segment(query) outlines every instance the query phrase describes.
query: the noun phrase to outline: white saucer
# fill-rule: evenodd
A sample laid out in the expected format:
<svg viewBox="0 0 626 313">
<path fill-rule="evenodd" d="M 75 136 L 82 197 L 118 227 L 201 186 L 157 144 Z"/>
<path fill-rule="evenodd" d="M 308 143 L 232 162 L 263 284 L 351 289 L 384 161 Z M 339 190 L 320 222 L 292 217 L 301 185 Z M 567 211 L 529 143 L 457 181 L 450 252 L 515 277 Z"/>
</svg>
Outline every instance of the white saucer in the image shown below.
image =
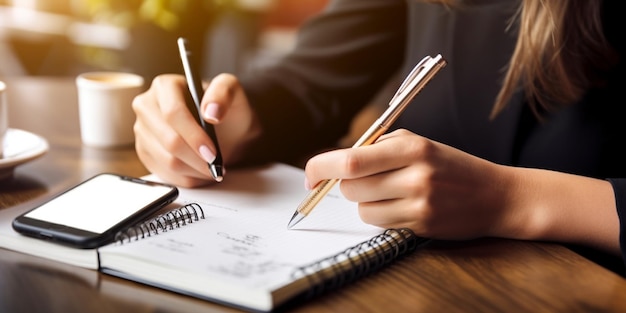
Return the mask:
<svg viewBox="0 0 626 313">
<path fill-rule="evenodd" d="M 35 159 L 41 156 L 47 152 L 49 148 L 48 142 L 44 138 L 29 132 L 22 130 L 9 128 L 3 143 L 4 151 L 3 156 L 0 160 L 0 180 L 10 177 L 13 173 L 14 168 L 19 165 Z"/>
</svg>

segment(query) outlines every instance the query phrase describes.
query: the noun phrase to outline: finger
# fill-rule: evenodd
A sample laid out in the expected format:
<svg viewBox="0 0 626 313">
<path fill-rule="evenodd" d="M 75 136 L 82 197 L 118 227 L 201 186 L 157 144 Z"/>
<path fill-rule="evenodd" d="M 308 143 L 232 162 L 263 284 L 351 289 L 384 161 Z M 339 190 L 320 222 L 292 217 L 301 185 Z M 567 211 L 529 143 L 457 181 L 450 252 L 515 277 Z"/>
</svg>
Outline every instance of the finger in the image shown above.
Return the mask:
<svg viewBox="0 0 626 313">
<path fill-rule="evenodd" d="M 202 117 L 208 122 L 215 124 L 220 123 L 228 110 L 234 99 L 236 90 L 239 86 L 239 82 L 237 78 L 230 74 L 221 74 L 214 77 L 206 90 L 201 103 L 202 111 Z"/>
<path fill-rule="evenodd" d="M 260 134 L 260 126 L 253 111 L 251 109 L 247 98 L 238 80 L 235 76 L 228 74 L 220 74 L 213 79 L 208 87 L 202 102 L 203 106 L 204 117 L 207 122 L 216 124 L 215 129 L 221 149 L 222 155 L 226 164 L 236 159 L 241 157 L 241 148 L 255 138 Z"/>
<path fill-rule="evenodd" d="M 428 181 L 432 172 L 430 168 L 417 164 L 410 166 L 404 167 L 363 177 L 358 179 L 345 179 L 341 181 L 340 186 L 341 191 L 344 196 L 351 201 L 356 202 L 372 202 L 413 197 L 420 197 L 428 193 L 429 184 Z"/>
<path fill-rule="evenodd" d="M 164 168 L 169 171 L 176 172 L 184 176 L 207 177 L 211 175 L 205 162 L 197 157 L 174 131 L 166 127 L 159 128 L 154 132 L 141 129 L 146 125 L 143 123 L 136 123 L 137 132 L 141 133 L 141 140 L 137 140 L 146 148 L 150 146 L 152 151 L 151 155 L 158 155 L 158 158 L 154 157 L 154 161 L 160 168 Z"/>
<path fill-rule="evenodd" d="M 160 149 L 167 152 L 168 159 L 175 156 L 176 159 L 190 166 L 194 169 L 193 175 L 199 177 L 210 174 L 205 161 L 197 156 L 195 152 L 188 146 L 184 140 L 164 119 L 160 112 L 155 100 L 148 95 L 137 96 L 133 102 L 133 107 L 137 115 L 137 120 L 135 124 L 135 133 L 138 142 L 143 139 L 145 148 L 151 147 Z M 176 169 L 183 170 L 176 162 L 170 162 L 168 163 L 163 163 L 162 167 L 175 167 Z"/>
<path fill-rule="evenodd" d="M 396 199 L 374 202 L 359 203 L 358 208 L 360 217 L 365 223 L 384 228 L 411 228 L 416 234 L 421 235 L 427 234 L 428 211 L 418 205 L 414 202 L 409 201 L 405 199 Z"/>
<path fill-rule="evenodd" d="M 215 149 L 214 144 L 194 117 L 187 106 L 185 95 L 188 91 L 186 90 L 187 86 L 183 76 L 169 77 L 158 76 L 154 81 L 160 111 L 167 124 L 178 134 L 196 155 L 207 163 L 211 163 L 215 158 Z"/>
<path fill-rule="evenodd" d="M 307 178 L 312 186 L 324 179 L 353 179 L 372 175 L 408 166 L 412 162 L 416 162 L 421 156 L 424 150 L 431 144 L 427 139 L 404 130 L 399 130 L 382 137 L 375 143 L 371 145 L 361 147 L 335 150 L 317 155 L 309 160 L 305 168 Z"/>
<path fill-rule="evenodd" d="M 136 142 L 136 150 L 145 167 L 152 173 L 168 183 L 183 187 L 194 187 L 206 184 L 213 180 L 209 179 L 203 179 L 185 175 L 178 171 L 173 171 L 163 166 L 163 160 L 168 160 L 169 154 L 164 154 L 154 149 L 149 150 L 144 148 L 144 142 Z"/>
<path fill-rule="evenodd" d="M 192 167 L 185 161 L 179 158 L 164 148 L 160 141 L 163 137 L 149 132 L 142 129 L 144 124 L 140 122 L 135 124 L 136 132 L 141 135 L 137 137 L 136 144 L 136 150 L 139 157 L 148 170 L 170 183 L 181 186 L 188 187 L 198 186 L 212 180 L 210 173 L 206 173 L 199 171 Z"/>
<path fill-rule="evenodd" d="M 383 228 L 411 228 L 416 235 L 426 237 L 448 240 L 464 240 L 476 238 L 486 227 L 481 223 L 467 223 L 477 218 L 470 213 L 464 215 L 462 211 L 456 211 L 457 215 L 438 212 L 431 207 L 426 201 L 417 201 L 405 198 L 384 201 L 360 203 L 358 207 L 359 215 L 363 222 Z"/>
</svg>

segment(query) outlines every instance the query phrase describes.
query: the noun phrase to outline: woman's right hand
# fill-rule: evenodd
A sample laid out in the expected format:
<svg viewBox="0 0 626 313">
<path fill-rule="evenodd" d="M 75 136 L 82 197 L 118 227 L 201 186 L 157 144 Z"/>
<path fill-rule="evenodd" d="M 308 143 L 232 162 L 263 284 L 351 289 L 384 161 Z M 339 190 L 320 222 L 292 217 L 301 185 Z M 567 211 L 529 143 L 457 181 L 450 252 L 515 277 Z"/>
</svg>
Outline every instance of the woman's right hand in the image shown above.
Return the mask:
<svg viewBox="0 0 626 313">
<path fill-rule="evenodd" d="M 188 91 L 184 75 L 164 74 L 156 77 L 147 91 L 137 96 L 132 103 L 137 118 L 134 126 L 136 151 L 140 160 L 149 171 L 169 183 L 183 187 L 194 187 L 207 184 L 214 181 L 207 165 L 215 158 L 215 145 L 189 112 L 185 103 Z M 201 103 L 201 118 L 215 126 L 220 148 L 225 165 L 231 164 L 240 158 L 246 144 L 258 136 L 260 129 L 243 90 L 235 76 L 228 74 L 222 74 L 215 77 L 207 87 Z"/>
</svg>

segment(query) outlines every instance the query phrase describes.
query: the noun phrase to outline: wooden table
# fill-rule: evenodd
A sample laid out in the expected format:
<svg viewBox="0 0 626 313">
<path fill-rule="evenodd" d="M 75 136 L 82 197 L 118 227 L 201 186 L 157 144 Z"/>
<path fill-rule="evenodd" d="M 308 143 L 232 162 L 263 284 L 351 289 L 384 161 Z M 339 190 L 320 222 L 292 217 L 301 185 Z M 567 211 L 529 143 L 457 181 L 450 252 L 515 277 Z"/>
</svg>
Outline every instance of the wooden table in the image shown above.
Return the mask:
<svg viewBox="0 0 626 313">
<path fill-rule="evenodd" d="M 496 239 L 482 239 L 468 242 L 438 243 L 404 258 L 376 274 L 369 276 L 341 289 L 289 309 L 298 312 L 594 312 L 626 312 L 626 280 L 559 245 Z M 50 149 L 43 157 L 17 168 L 13 180 L 0 182 L 0 209 L 18 205 L 27 206 L 99 172 L 110 171 L 137 176 L 148 174 L 131 147 L 120 149 L 95 149 L 82 146 L 80 141 L 75 86 L 72 78 L 7 78 L 11 127 L 26 130 L 43 136 L 49 141 Z M 118 279 L 92 271 L 0 249 L 0 312 L 237 312 L 234 309 Z"/>
</svg>

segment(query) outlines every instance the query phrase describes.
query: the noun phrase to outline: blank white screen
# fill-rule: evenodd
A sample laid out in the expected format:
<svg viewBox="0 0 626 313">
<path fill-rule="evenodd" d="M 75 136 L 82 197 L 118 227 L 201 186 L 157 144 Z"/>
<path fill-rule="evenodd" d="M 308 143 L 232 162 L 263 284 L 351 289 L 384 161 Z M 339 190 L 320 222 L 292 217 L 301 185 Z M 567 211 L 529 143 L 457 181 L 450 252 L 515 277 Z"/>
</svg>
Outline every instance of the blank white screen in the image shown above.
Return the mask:
<svg viewBox="0 0 626 313">
<path fill-rule="evenodd" d="M 142 184 L 121 179 L 113 175 L 106 174 L 95 177 L 37 208 L 26 214 L 27 217 L 97 233 L 102 233 L 168 192 L 170 188 L 165 186 Z"/>
</svg>

